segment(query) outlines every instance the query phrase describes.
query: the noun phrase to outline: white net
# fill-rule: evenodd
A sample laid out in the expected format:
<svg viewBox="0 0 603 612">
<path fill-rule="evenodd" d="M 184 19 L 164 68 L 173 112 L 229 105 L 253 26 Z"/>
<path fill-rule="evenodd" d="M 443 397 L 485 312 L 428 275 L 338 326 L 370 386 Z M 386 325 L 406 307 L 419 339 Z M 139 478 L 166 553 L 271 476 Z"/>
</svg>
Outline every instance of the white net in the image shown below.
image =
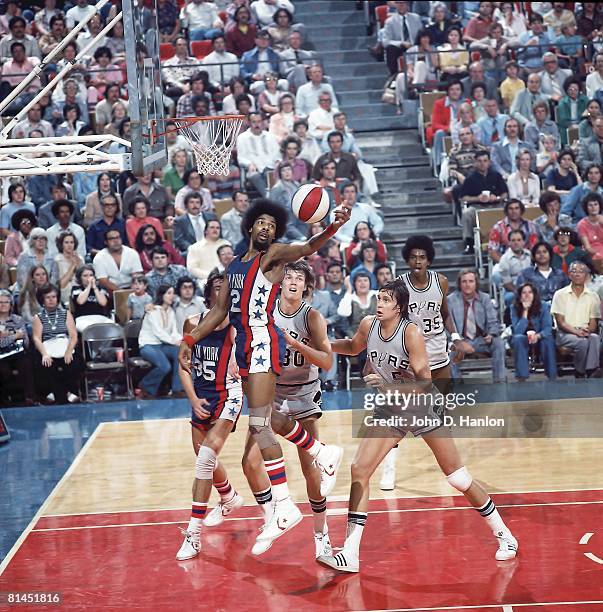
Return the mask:
<svg viewBox="0 0 603 612">
<path fill-rule="evenodd" d="M 189 142 L 194 152 L 198 171 L 203 174 L 224 175 L 229 175 L 230 157 L 243 121 L 243 116 L 232 115 L 212 118 L 201 121 L 174 120 L 178 130 Z"/>
</svg>

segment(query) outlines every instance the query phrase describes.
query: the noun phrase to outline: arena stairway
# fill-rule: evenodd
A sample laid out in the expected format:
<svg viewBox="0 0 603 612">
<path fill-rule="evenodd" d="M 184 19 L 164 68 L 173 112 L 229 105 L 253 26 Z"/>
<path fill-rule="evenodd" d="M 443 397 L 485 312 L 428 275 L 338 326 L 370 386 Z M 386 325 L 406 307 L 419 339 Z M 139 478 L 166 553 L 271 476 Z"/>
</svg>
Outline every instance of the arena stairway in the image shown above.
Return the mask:
<svg viewBox="0 0 603 612">
<path fill-rule="evenodd" d="M 460 228 L 454 224 L 450 206 L 443 201 L 441 185 L 434 177 L 427 157 L 421 147 L 417 126 L 417 104 L 413 101 L 405 102 L 404 115 L 397 115 L 395 106 L 381 103 L 381 94 L 388 75 L 385 63 L 376 62 L 366 49 L 375 43 L 375 36 L 368 37 L 363 10 L 357 10 L 354 0 L 296 0 L 296 19 L 306 25 L 306 47 L 317 52 L 335 89 L 341 109 L 347 113 L 349 126 L 353 129 L 366 161 L 377 167 L 377 179 L 380 191 L 375 200 L 380 203 L 386 226 L 381 236 L 398 270 L 405 270 L 401 255 L 401 248 L 408 236 L 419 233 L 431 236 L 435 244 L 437 258 L 433 267 L 454 280 L 459 269 L 473 264 L 473 257 L 464 255 Z"/>
</svg>

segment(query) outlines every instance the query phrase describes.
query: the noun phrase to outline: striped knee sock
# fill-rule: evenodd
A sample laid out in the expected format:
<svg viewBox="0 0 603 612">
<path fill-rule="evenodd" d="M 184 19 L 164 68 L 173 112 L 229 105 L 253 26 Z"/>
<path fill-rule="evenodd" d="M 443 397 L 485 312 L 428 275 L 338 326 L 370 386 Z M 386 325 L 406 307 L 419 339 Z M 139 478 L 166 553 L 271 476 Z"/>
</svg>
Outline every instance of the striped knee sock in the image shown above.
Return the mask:
<svg viewBox="0 0 603 612">
<path fill-rule="evenodd" d="M 256 501 L 260 506 L 264 514 L 265 521 L 268 522 L 272 515 L 273 510 L 272 497 L 272 492 L 271 488 L 265 489 L 267 490 L 257 492 L 253 492 Z"/>
<path fill-rule="evenodd" d="M 220 496 L 222 502 L 229 501 L 234 496 L 236 492 L 230 484 L 227 477 L 223 482 L 218 482 L 214 481 L 213 484 Z"/>
<path fill-rule="evenodd" d="M 292 431 L 285 435 L 283 437 L 307 452 L 313 458 L 317 456 L 320 450 L 323 445 L 305 430 L 296 420 Z"/>
<path fill-rule="evenodd" d="M 202 522 L 205 516 L 207 509 L 207 502 L 194 502 L 193 500 L 191 515 L 188 526 L 188 531 L 199 531 L 201 528 Z"/>
<path fill-rule="evenodd" d="M 315 533 L 327 533 L 326 516 L 327 501 L 325 497 L 318 500 L 309 499 L 309 500 L 313 514 L 314 525 L 314 529 Z"/>
<path fill-rule="evenodd" d="M 287 498 L 289 494 L 285 470 L 285 465 L 284 458 L 282 457 L 272 460 L 265 460 L 264 463 L 271 485 L 273 497 L 277 502 Z"/>
<path fill-rule="evenodd" d="M 359 512 L 350 512 L 348 514 L 346 539 L 344 545 L 344 550 L 353 553 L 357 558 L 359 555 L 359 549 L 364 527 L 367 519 L 367 513 Z"/>
<path fill-rule="evenodd" d="M 489 497 L 485 504 L 479 508 L 475 508 L 480 515 L 485 518 L 485 519 L 495 535 L 499 537 L 510 532 L 501 517 L 493 501 Z"/>
</svg>

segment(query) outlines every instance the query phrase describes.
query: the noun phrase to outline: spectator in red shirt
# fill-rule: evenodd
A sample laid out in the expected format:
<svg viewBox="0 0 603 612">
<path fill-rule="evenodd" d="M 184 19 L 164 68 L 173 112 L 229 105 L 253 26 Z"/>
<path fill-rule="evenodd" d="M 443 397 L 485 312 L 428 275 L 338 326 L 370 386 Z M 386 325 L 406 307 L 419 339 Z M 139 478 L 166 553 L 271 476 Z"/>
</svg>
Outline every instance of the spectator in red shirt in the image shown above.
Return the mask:
<svg viewBox="0 0 603 612">
<path fill-rule="evenodd" d="M 489 29 L 493 22 L 492 17 L 494 6 L 494 2 L 480 2 L 479 14 L 470 19 L 465 29 L 464 36 L 464 40 L 469 43 L 477 42 L 487 37 L 489 33 Z"/>
<path fill-rule="evenodd" d="M 228 26 L 225 33 L 226 47 L 228 51 L 240 57 L 246 52 L 254 48 L 257 29 L 256 25 L 250 23 L 251 15 L 250 11 L 245 5 L 241 5 L 235 12 L 233 17 L 234 23 Z"/>
<path fill-rule="evenodd" d="M 488 246 L 488 254 L 495 263 L 499 262 L 502 255 L 509 245 L 509 235 L 512 230 L 522 230 L 525 236 L 525 242 L 526 248 L 532 248 L 539 240 L 538 232 L 536 226 L 532 221 L 524 219 L 525 207 L 523 203 L 517 199 L 509 199 L 504 206 L 505 217 L 494 225 L 490 231 Z"/>
</svg>

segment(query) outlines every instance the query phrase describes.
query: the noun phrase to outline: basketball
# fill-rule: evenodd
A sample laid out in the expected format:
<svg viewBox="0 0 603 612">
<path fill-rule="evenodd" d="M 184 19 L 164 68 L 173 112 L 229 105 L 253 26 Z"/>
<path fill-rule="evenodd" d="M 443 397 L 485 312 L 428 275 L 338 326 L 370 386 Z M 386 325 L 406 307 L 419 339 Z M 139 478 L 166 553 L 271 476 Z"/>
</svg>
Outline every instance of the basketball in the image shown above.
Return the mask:
<svg viewBox="0 0 603 612">
<path fill-rule="evenodd" d="M 329 197 L 326 191 L 317 185 L 309 184 L 301 186 L 292 197 L 292 210 L 294 215 L 300 220 L 305 223 L 315 223 L 323 220 L 328 213 L 329 209 Z"/>
</svg>

